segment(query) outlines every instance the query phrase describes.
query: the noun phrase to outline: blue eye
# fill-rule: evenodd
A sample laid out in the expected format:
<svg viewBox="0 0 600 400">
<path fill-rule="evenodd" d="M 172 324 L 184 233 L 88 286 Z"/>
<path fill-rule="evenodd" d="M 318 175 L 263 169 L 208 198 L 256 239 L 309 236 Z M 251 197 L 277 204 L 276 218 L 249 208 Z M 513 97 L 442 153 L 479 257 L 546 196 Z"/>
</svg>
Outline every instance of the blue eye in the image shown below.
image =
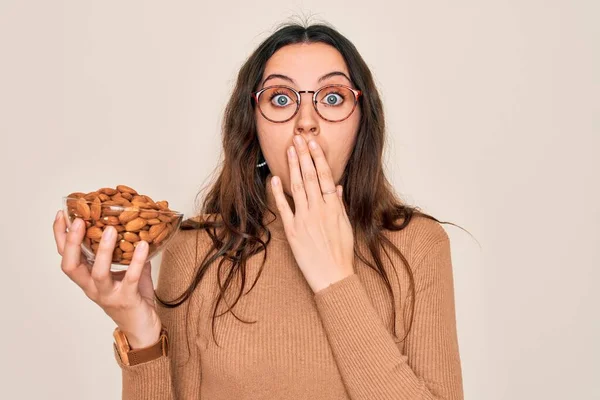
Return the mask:
<svg viewBox="0 0 600 400">
<path fill-rule="evenodd" d="M 324 99 L 324 103 L 329 106 L 336 106 L 341 104 L 344 100 L 344 96 L 338 93 L 332 93 L 334 92 L 327 94 Z"/>
<path fill-rule="evenodd" d="M 275 93 L 271 96 L 270 100 L 274 105 L 279 107 L 283 107 L 288 106 L 291 101 L 291 99 L 285 94 L 279 93 Z"/>
</svg>

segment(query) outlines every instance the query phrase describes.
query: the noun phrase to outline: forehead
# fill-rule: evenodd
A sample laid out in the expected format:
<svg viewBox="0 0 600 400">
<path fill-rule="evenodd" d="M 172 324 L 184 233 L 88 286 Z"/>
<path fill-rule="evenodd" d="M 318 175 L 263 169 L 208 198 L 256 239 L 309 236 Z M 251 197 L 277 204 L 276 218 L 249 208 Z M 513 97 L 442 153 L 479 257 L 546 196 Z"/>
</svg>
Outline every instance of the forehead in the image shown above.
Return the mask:
<svg viewBox="0 0 600 400">
<path fill-rule="evenodd" d="M 300 84 L 305 83 L 309 84 L 315 81 L 322 76 L 333 71 L 340 71 L 349 74 L 345 61 L 340 52 L 332 46 L 322 43 L 299 43 L 285 46 L 276 51 L 266 63 L 263 79 L 269 75 L 277 73 L 286 75 L 292 78 Z"/>
</svg>

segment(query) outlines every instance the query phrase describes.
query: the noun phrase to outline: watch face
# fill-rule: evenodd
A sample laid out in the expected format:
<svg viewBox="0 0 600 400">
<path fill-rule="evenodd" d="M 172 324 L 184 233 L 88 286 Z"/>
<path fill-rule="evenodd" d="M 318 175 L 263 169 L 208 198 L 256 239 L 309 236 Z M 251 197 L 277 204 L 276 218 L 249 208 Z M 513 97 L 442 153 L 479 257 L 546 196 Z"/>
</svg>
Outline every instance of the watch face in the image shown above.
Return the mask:
<svg viewBox="0 0 600 400">
<path fill-rule="evenodd" d="M 127 353 L 130 349 L 126 336 L 117 328 L 113 333 L 115 340 L 115 344 L 118 352 L 121 359 L 124 364 L 129 365 L 129 361 Z"/>
</svg>

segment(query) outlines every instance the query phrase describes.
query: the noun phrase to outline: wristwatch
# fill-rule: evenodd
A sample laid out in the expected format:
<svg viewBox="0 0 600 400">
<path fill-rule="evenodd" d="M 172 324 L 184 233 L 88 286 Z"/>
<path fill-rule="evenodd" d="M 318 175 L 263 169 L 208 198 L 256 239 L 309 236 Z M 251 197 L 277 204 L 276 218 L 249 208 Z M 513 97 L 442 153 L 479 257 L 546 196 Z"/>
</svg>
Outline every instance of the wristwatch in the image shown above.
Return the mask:
<svg viewBox="0 0 600 400">
<path fill-rule="evenodd" d="M 162 356 L 168 356 L 168 336 L 166 327 L 162 324 L 159 340 L 154 344 L 144 348 L 136 349 L 132 349 L 128 341 L 126 336 L 118 327 L 114 329 L 113 336 L 115 340 L 113 345 L 124 365 L 132 366 L 153 360 Z"/>
</svg>

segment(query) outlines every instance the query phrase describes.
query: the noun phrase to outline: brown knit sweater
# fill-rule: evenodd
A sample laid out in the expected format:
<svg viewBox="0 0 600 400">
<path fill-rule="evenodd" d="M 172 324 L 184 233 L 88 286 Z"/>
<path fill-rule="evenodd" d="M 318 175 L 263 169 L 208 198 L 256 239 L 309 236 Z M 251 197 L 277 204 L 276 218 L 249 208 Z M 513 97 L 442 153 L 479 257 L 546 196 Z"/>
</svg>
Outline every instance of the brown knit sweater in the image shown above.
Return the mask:
<svg viewBox="0 0 600 400">
<path fill-rule="evenodd" d="M 356 400 L 401 399 L 463 399 L 462 376 L 456 328 L 453 278 L 449 237 L 441 225 L 425 218 L 414 218 L 406 228 L 398 232 L 385 232 L 407 259 L 414 274 L 416 297 L 413 325 L 407 338 L 401 342 L 410 321 L 411 300 L 408 275 L 401 259 L 392 251 L 388 251 L 391 261 L 382 253 L 383 261 L 395 294 L 396 317 L 394 321 L 391 297 L 379 275 L 356 257 L 354 274 L 316 293 L 307 284 L 288 245 L 281 219 L 267 213 L 264 220 L 272 234 L 263 271 L 254 288 L 246 294 L 256 276 L 265 252 L 249 258 L 246 270 L 248 277 L 245 293 L 232 310 L 239 319 L 256 323 L 249 324 L 241 322 L 229 312 L 215 319 L 216 345 L 212 338 L 211 318 L 218 290 L 216 260 L 188 300 L 177 309 L 158 307 L 158 313 L 169 332 L 170 354 L 136 366 L 124 366 L 115 351 L 115 358 L 122 370 L 123 399 L 201 399 L 205 400 L 262 399 Z M 161 299 L 172 300 L 186 289 L 194 276 L 195 268 L 197 231 L 180 231 L 164 253 L 156 288 Z M 198 262 L 202 260 L 211 242 L 206 231 L 200 231 L 198 242 Z M 237 281 L 229 289 L 227 300 L 232 305 L 241 284 Z M 268 176 L 267 197 L 272 210 L 277 211 Z M 355 243 L 370 262 L 374 261 L 362 243 Z M 216 315 L 228 309 L 222 300 Z"/>
</svg>

